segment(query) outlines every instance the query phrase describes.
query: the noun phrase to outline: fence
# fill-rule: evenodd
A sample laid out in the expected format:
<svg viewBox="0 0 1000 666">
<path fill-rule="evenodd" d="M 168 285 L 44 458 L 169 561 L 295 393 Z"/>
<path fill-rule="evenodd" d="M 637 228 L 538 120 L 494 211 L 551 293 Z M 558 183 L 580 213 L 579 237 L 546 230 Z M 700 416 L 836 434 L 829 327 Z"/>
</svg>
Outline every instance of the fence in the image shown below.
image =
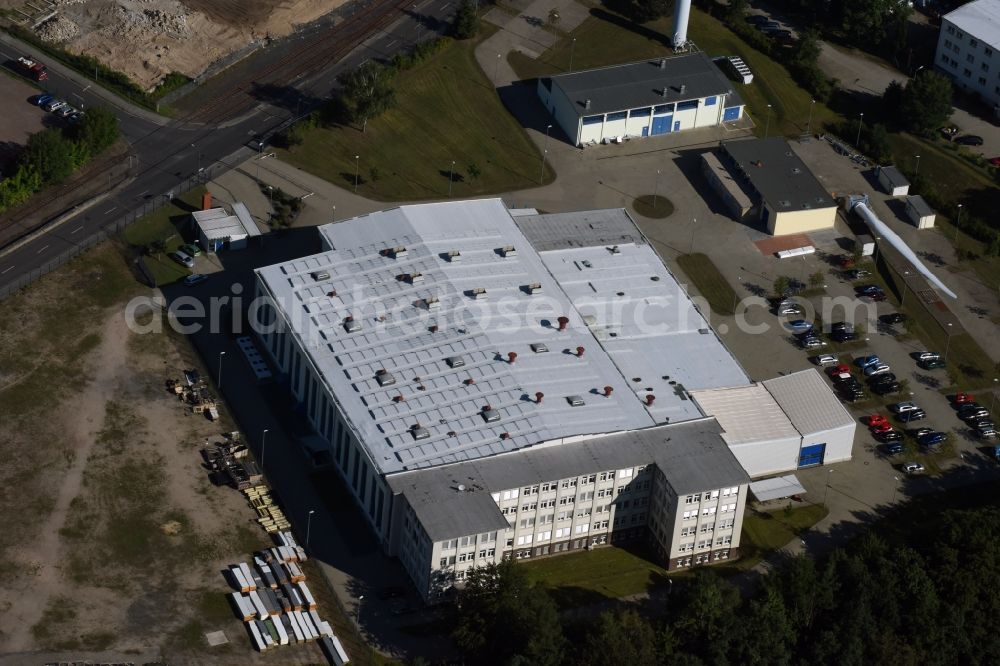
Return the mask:
<svg viewBox="0 0 1000 666">
<path fill-rule="evenodd" d="M 231 169 L 252 153 L 248 148 L 242 148 L 229 156 L 225 157 L 205 168 L 199 173 L 183 180 L 174 188 L 151 199 L 144 201 L 142 205 L 127 212 L 113 222 L 102 227 L 89 236 L 78 241 L 70 241 L 72 246 L 55 257 L 23 274 L 10 283 L 0 286 L 0 300 L 4 299 L 79 256 L 96 245 L 119 235 L 130 225 L 150 214 L 176 197 L 204 184 Z"/>
</svg>

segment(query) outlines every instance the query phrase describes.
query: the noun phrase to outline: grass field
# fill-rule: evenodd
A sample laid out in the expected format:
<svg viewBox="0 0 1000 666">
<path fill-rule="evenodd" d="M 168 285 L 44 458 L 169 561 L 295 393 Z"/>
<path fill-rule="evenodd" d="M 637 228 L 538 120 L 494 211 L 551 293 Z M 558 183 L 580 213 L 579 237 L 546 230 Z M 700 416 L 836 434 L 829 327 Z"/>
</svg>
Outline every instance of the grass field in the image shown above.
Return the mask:
<svg viewBox="0 0 1000 666">
<path fill-rule="evenodd" d="M 451 179 L 451 197 L 462 198 L 538 186 L 542 157 L 516 120 L 507 112 L 485 74 L 480 69 L 474 58 L 475 41 L 452 42 L 426 61 L 397 75 L 394 81 L 397 101 L 393 109 L 368 123 L 366 131 L 346 125 L 306 131 L 302 145 L 278 153 L 283 160 L 338 185 L 354 190 L 356 168 L 360 176 L 359 194 L 371 199 L 391 201 L 447 198 Z M 549 182 L 555 177 L 547 163 L 542 181 Z M 481 39 L 491 32 L 485 29 Z"/>
<path fill-rule="evenodd" d="M 701 253 L 680 255 L 677 259 L 678 265 L 697 290 L 707 301 L 715 314 L 732 315 L 737 298 L 736 293 L 709 257 Z"/>
<path fill-rule="evenodd" d="M 163 241 L 167 247 L 164 253 L 157 255 L 150 254 L 144 258 L 145 264 L 155 278 L 157 286 L 168 284 L 183 278 L 190 274 L 189 270 L 168 257 L 169 253 L 186 243 L 184 232 L 189 222 L 191 211 L 200 208 L 202 196 L 207 189 L 198 187 L 177 198 L 124 229 L 123 237 L 127 243 L 137 248 L 145 247 L 156 241 Z"/>
<path fill-rule="evenodd" d="M 521 78 L 530 78 L 568 71 L 572 51 L 574 70 L 621 63 L 647 58 L 674 55 L 669 42 L 672 31 L 672 19 L 669 15 L 656 21 L 639 26 L 603 9 L 596 9 L 581 25 L 534 60 L 520 53 L 510 53 L 509 61 Z M 711 55 L 739 55 L 754 73 L 754 82 L 748 85 L 733 84 L 735 90 L 746 102 L 748 111 L 758 125 L 758 133 L 763 134 L 769 103 L 772 114 L 768 135 L 797 136 L 806 130 L 812 96 L 797 86 L 784 66 L 751 47 L 718 20 L 696 8 L 691 11 L 688 35 L 700 49 Z M 817 131 L 826 124 L 835 124 L 841 117 L 821 103 L 816 103 L 812 111 L 812 130 Z"/>
</svg>

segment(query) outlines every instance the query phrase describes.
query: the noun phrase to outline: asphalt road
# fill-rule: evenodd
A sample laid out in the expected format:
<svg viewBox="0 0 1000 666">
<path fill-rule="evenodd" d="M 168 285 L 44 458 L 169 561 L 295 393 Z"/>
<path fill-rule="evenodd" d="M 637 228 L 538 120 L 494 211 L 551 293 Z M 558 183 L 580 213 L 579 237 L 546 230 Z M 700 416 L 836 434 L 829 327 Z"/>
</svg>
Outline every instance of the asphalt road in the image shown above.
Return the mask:
<svg viewBox="0 0 1000 666">
<path fill-rule="evenodd" d="M 137 164 L 135 177 L 95 205 L 46 232 L 0 253 L 0 294 L 8 287 L 17 285 L 35 269 L 82 244 L 88 237 L 153 203 L 162 203 L 168 195 L 202 173 L 206 178 L 215 177 L 251 154 L 257 137 L 265 137 L 298 113 L 308 113 L 308 104 L 289 109 L 263 102 L 247 114 L 218 126 L 167 119 L 131 105 L 78 74 L 6 34 L 0 34 L 0 58 L 8 59 L 27 54 L 34 55 L 48 65 L 49 79 L 43 84 L 46 89 L 85 109 L 95 105 L 105 105 L 117 112 L 124 138 L 128 141 Z M 344 58 L 313 71 L 303 72 L 287 85 L 299 92 L 297 98 L 319 103 L 328 98 L 336 86 L 336 76 L 366 60 L 386 57 L 411 46 L 418 37 L 423 40 L 446 28 L 457 4 L 454 0 L 422 0 L 409 8 L 384 30 L 378 31 Z M 280 57 L 290 43 L 305 37 L 300 33 L 281 41 L 266 53 L 255 56 L 257 60 Z M 26 100 L 8 100 L 3 103 L 30 103 Z"/>
</svg>

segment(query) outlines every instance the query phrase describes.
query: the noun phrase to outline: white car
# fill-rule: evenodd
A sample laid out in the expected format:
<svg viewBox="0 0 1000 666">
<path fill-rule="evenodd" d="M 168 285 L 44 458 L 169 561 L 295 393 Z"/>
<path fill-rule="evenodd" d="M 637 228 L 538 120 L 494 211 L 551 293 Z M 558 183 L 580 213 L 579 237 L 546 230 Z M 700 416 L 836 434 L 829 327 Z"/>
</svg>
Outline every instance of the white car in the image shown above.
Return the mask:
<svg viewBox="0 0 1000 666">
<path fill-rule="evenodd" d="M 920 474 L 925 471 L 925 467 L 921 463 L 915 462 L 908 462 L 903 465 L 902 469 L 906 474 L 911 475 Z"/>
<path fill-rule="evenodd" d="M 919 409 L 919 406 L 915 403 L 911 401 L 906 401 L 888 405 L 888 408 L 895 413 L 900 414 L 905 412 Z"/>
<path fill-rule="evenodd" d="M 59 109 L 67 105 L 67 102 L 58 99 L 54 99 L 43 106 L 43 109 L 49 112 L 57 111 Z"/>
<path fill-rule="evenodd" d="M 814 357 L 814 361 L 816 365 L 823 366 L 837 365 L 839 361 L 837 357 L 829 354 L 825 354 Z"/>
<path fill-rule="evenodd" d="M 940 359 L 940 354 L 934 352 L 926 351 L 922 351 L 917 354 L 917 360 L 921 361 L 934 360 Z"/>
<path fill-rule="evenodd" d="M 873 365 L 869 366 L 864 369 L 864 374 L 869 377 L 872 376 L 885 373 L 891 371 L 890 365 L 882 363 L 882 364 Z"/>
<path fill-rule="evenodd" d="M 194 268 L 194 260 L 190 256 L 180 250 L 173 252 L 169 256 L 175 261 L 183 265 L 188 268 Z"/>
</svg>

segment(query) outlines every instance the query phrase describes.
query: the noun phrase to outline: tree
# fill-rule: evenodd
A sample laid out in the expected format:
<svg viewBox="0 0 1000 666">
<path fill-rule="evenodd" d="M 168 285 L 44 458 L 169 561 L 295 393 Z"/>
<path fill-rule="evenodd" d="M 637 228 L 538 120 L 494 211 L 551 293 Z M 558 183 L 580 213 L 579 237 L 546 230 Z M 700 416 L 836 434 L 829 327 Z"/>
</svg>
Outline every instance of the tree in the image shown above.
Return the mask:
<svg viewBox="0 0 1000 666">
<path fill-rule="evenodd" d="M 898 117 L 899 109 L 902 103 L 904 88 L 903 84 L 897 80 L 893 80 L 887 87 L 883 93 L 881 99 L 881 104 L 882 114 L 887 118 L 894 118 Z"/>
<path fill-rule="evenodd" d="M 75 167 L 73 156 L 73 147 L 70 141 L 65 138 L 59 130 L 48 128 L 30 136 L 21 157 L 21 163 L 29 167 L 36 169 L 45 183 L 58 183 L 63 181 L 71 175 Z"/>
<path fill-rule="evenodd" d="M 116 115 L 105 107 L 94 107 L 89 109 L 76 127 L 75 137 L 88 147 L 92 155 L 96 155 L 114 144 L 120 134 L 118 119 Z"/>
<path fill-rule="evenodd" d="M 499 564 L 491 564 L 471 570 L 457 600 L 458 620 L 453 636 L 457 645 L 474 663 L 491 664 L 506 664 L 519 663 L 543 666 L 556 666 L 562 662 L 565 643 L 555 604 L 544 589 L 529 582 L 524 572 L 517 567 L 514 560 L 508 559 Z"/>
<path fill-rule="evenodd" d="M 948 121 L 952 113 L 952 85 L 948 78 L 928 69 L 923 69 L 908 83 L 904 89 L 899 109 L 899 114 L 904 125 L 909 130 L 926 136 Z"/>
<path fill-rule="evenodd" d="M 378 182 L 381 175 L 380 171 L 377 166 L 373 166 L 369 168 L 369 177 L 372 182 Z"/>
<path fill-rule="evenodd" d="M 476 7 L 471 0 L 462 0 L 454 19 L 452 32 L 455 38 L 461 40 L 469 39 L 473 37 L 478 33 L 479 25 L 479 19 L 476 13 Z"/>
<path fill-rule="evenodd" d="M 596 626 L 588 631 L 582 652 L 577 659 L 572 662 L 592 666 L 657 664 L 655 633 L 649 623 L 634 611 L 628 610 L 620 613 L 606 612 L 601 615 Z"/>
<path fill-rule="evenodd" d="M 150 253 L 158 257 L 166 251 L 167 247 L 166 242 L 162 239 L 158 239 L 151 242 L 148 247 Z"/>
<path fill-rule="evenodd" d="M 776 296 L 783 297 L 787 295 L 791 288 L 791 280 L 786 276 L 778 276 L 774 281 L 773 286 L 773 290 Z"/>
<path fill-rule="evenodd" d="M 847 39 L 859 47 L 869 47 L 873 45 L 887 49 L 896 43 L 900 26 L 904 26 L 912 11 L 907 0 L 840 0 L 839 4 L 840 26 Z"/>
<path fill-rule="evenodd" d="M 638 23 L 645 23 L 659 18 L 666 15 L 671 11 L 673 4 L 670 0 L 626 0 L 622 9 L 624 13 Z"/>
<path fill-rule="evenodd" d="M 819 271 L 812 273 L 809 277 L 809 283 L 810 287 L 814 288 L 818 288 L 823 287 L 826 280 L 826 277 L 823 272 Z"/>
<path fill-rule="evenodd" d="M 476 181 L 481 176 L 482 172 L 479 166 L 475 163 L 470 163 L 467 168 L 467 172 L 471 181 Z"/>
<path fill-rule="evenodd" d="M 986 250 L 986 256 L 1000 256 L 1000 235 L 994 232 L 990 238 L 989 244 Z"/>
<path fill-rule="evenodd" d="M 865 134 L 863 140 L 864 152 L 878 162 L 883 163 L 890 161 L 892 154 L 891 146 L 889 140 L 889 134 L 884 124 L 878 123 L 873 125 Z"/>
<path fill-rule="evenodd" d="M 350 121 L 361 124 L 363 133 L 366 129 L 367 122 L 388 110 L 395 102 L 395 92 L 391 85 L 391 74 L 386 68 L 369 60 L 357 68 L 342 75 L 338 79 L 343 87 L 341 92 L 345 111 Z"/>
</svg>

